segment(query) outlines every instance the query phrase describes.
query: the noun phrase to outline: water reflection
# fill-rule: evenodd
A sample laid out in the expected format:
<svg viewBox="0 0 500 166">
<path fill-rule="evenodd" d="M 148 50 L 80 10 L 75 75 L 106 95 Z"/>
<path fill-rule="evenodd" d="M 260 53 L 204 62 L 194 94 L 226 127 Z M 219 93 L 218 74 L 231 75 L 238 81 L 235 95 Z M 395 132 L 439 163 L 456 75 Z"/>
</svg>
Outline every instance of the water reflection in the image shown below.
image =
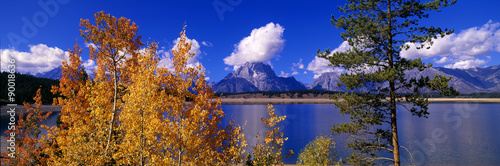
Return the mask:
<svg viewBox="0 0 500 166">
<path fill-rule="evenodd" d="M 286 115 L 287 117 L 284 121 L 279 124 L 280 129 L 285 132 L 284 136 L 289 138 L 283 147 L 283 152 L 287 153 L 290 149 L 297 153 L 290 158 L 284 160 L 285 163 L 295 163 L 299 152 L 305 145 L 319 135 L 331 136 L 331 128 L 333 123 L 337 123 L 346 122 L 347 118 L 339 118 L 340 114 L 336 111 L 334 111 L 334 106 L 329 104 L 298 104 L 296 105 L 274 105 L 275 113 L 279 116 Z M 251 151 L 251 147 L 255 145 L 256 141 L 255 137 L 257 133 L 264 133 L 266 130 L 266 126 L 259 120 L 263 117 L 267 117 L 267 105 L 222 105 L 223 109 L 228 116 L 231 115 L 237 124 L 242 125 L 245 120 L 247 121 L 244 132 L 249 146 L 246 151 Z M 336 147 L 342 147 L 337 154 L 341 156 L 348 156 L 349 151 L 344 149 L 345 145 L 343 139 L 334 138 L 337 143 Z"/>
<path fill-rule="evenodd" d="M 405 146 L 412 153 L 415 165 L 500 165 L 500 143 L 500 126 L 497 120 L 500 116 L 500 112 L 496 109 L 500 104 L 456 103 L 434 103 L 429 106 L 430 118 L 420 118 L 413 116 L 409 112 L 402 109 L 398 112 L 400 145 Z M 348 121 L 348 117 L 341 116 L 332 104 L 300 104 L 298 105 L 275 105 L 276 113 L 280 115 L 287 115 L 287 120 L 280 126 L 289 139 L 283 147 L 284 153 L 290 149 L 298 154 L 303 147 L 318 135 L 331 135 L 331 128 L 333 123 L 340 123 Z M 265 127 L 259 118 L 266 116 L 266 105 L 224 105 L 223 108 L 227 115 L 233 115 L 237 125 L 246 120 L 248 121 L 245 127 L 245 134 L 250 146 L 254 145 L 256 132 L 262 132 Z M 341 136 L 333 137 L 337 143 L 336 148 L 340 157 L 345 158 L 351 152 L 345 148 L 345 139 Z M 412 163 L 409 153 L 401 147 L 402 164 L 407 165 Z M 285 163 L 295 163 L 297 155 L 289 159 L 285 159 Z M 386 156 L 390 154 L 380 154 Z"/>
<path fill-rule="evenodd" d="M 415 158 L 415 164 L 420 165 L 500 165 L 500 159 L 498 156 L 500 153 L 500 145 L 498 141 L 500 138 L 500 125 L 496 120 L 500 115 L 497 109 L 500 104 L 456 103 L 432 103 L 429 108 L 430 115 L 428 119 L 412 117 L 410 113 L 403 113 L 399 114 L 399 125 L 402 130 L 400 135 L 401 145 L 407 146 Z M 404 158 L 409 160 L 409 155 L 403 154 Z"/>
</svg>

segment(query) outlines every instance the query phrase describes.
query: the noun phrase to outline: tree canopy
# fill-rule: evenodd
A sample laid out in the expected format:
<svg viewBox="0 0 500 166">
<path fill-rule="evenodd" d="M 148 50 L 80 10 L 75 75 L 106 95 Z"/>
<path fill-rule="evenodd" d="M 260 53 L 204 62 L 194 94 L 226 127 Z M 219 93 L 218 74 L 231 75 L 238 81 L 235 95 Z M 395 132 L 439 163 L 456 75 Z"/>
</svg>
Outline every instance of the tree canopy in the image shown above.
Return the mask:
<svg viewBox="0 0 500 166">
<path fill-rule="evenodd" d="M 43 126 L 47 131 L 47 135 L 43 135 L 37 140 L 38 134 L 34 137 L 26 137 L 33 142 L 21 154 L 37 161 L 27 164 L 56 165 L 88 165 L 89 163 L 101 165 L 224 165 L 242 161 L 246 142 L 241 128 L 231 121 L 227 124 L 222 123 L 225 115 L 221 107 L 221 102 L 205 82 L 205 75 L 200 66 L 188 67 L 186 62 L 195 55 L 189 52 L 192 44 L 187 40 L 185 28 L 180 34 L 179 42 L 173 51 L 173 69 L 168 69 L 160 66 L 156 51 L 158 47 L 156 42 L 144 44 L 138 34 L 138 26 L 126 17 L 117 18 L 101 11 L 95 14 L 95 23 L 82 19 L 80 24 L 83 28 L 80 33 L 89 45 L 90 58 L 96 61 L 97 67 L 91 76 L 87 76 L 80 55 L 82 51 L 77 43 L 69 53 L 69 59 L 62 62 L 62 77 L 59 81 L 59 86 L 52 86 L 52 93 L 59 95 L 54 101 L 61 109 L 58 125 L 50 127 Z M 36 119 L 32 120 L 36 129 L 39 122 L 48 116 L 35 110 Z M 14 163 L 14 158 L 2 160 L 2 164 Z M 36 97 L 37 104 L 41 104 L 40 89 Z M 35 148 L 35 143 L 44 146 Z"/>
<path fill-rule="evenodd" d="M 429 113 L 427 110 L 429 102 L 423 95 L 422 89 L 428 89 L 432 91 L 438 91 L 445 95 L 458 95 L 458 92 L 448 85 L 449 78 L 439 75 L 432 78 L 428 77 L 408 78 L 404 71 L 415 70 L 423 71 L 433 65 L 424 63 L 419 59 L 407 59 L 401 56 L 401 52 L 411 47 L 419 49 L 427 49 L 431 47 L 434 39 L 451 34 L 453 30 L 443 29 L 430 26 L 426 27 L 418 25 L 420 20 L 428 17 L 432 11 L 439 11 L 443 8 L 455 3 L 457 1 L 437 0 L 426 2 L 422 2 L 415 0 L 348 0 L 346 5 L 338 7 L 339 11 L 348 15 L 338 17 L 332 16 L 331 25 L 344 30 L 340 36 L 351 46 L 346 52 L 318 51 L 318 56 L 330 61 L 332 67 L 342 67 L 347 70 L 339 77 L 348 90 L 359 89 L 361 93 L 345 93 L 331 96 L 336 100 L 335 104 L 340 110 L 341 114 L 350 116 L 351 122 L 334 125 L 332 129 L 334 134 L 346 133 L 350 138 L 349 147 L 358 152 L 351 155 L 348 161 L 357 164 L 371 164 L 378 160 L 392 161 L 396 165 L 400 165 L 400 157 L 397 124 L 397 109 L 404 108 L 419 117 L 427 117 Z M 393 154 L 393 158 L 378 157 L 376 151 L 384 150 Z M 383 126 L 389 125 L 389 129 Z"/>
</svg>

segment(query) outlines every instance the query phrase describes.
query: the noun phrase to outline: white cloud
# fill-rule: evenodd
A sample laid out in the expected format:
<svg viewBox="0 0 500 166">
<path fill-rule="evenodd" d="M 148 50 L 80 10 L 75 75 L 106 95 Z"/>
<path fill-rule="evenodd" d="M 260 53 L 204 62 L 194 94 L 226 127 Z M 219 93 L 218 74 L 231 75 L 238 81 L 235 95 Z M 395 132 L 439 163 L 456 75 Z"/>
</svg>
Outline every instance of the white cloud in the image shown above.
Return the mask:
<svg viewBox="0 0 500 166">
<path fill-rule="evenodd" d="M 435 62 L 439 64 L 448 63 L 449 61 L 450 60 L 446 57 L 442 57 L 442 58 L 436 61 Z"/>
<path fill-rule="evenodd" d="M 312 71 L 314 74 L 314 79 L 318 78 L 322 74 L 326 72 L 336 72 L 340 73 L 345 71 L 341 68 L 336 68 L 334 69 L 333 67 L 329 66 L 330 63 L 331 62 L 323 58 L 320 58 L 316 56 L 308 65 L 307 68 L 307 70 Z M 327 56 L 331 56 L 336 52 L 345 52 L 351 48 L 351 47 L 346 40 L 344 42 L 337 47 L 337 48 L 332 51 L 332 54 L 331 54 Z"/>
<path fill-rule="evenodd" d="M 351 74 L 365 73 L 366 74 L 374 73 L 380 69 L 382 68 L 380 66 L 376 66 L 365 64 L 364 64 L 357 67 L 346 70 L 346 73 Z M 382 62 L 378 64 L 387 64 Z"/>
<path fill-rule="evenodd" d="M 229 67 L 225 67 L 224 70 L 226 71 L 230 71 L 233 70 Z"/>
<path fill-rule="evenodd" d="M 434 40 L 434 44 L 428 49 L 416 49 L 415 45 L 411 44 L 411 48 L 408 50 L 404 50 L 401 52 L 401 56 L 407 58 L 427 58 L 437 56 L 463 56 L 461 55 L 478 56 L 483 55 L 491 52 L 495 50 L 500 51 L 498 48 L 500 39 L 500 23 L 497 22 L 495 23 L 490 20 L 490 21 L 480 27 L 475 27 L 464 30 L 457 34 L 456 33 L 440 38 Z"/>
<path fill-rule="evenodd" d="M 49 47 L 44 44 L 39 44 L 37 45 L 30 45 L 30 51 L 26 52 L 18 51 L 13 48 L 7 49 L 0 49 L 1 55 L 1 70 L 6 71 L 9 64 L 10 59 L 15 59 L 15 66 L 16 72 L 25 73 L 29 73 L 33 74 L 45 72 L 53 69 L 60 66 L 65 59 L 69 56 L 69 53 L 59 48 L 55 47 Z"/>
<path fill-rule="evenodd" d="M 202 41 L 201 44 L 205 46 L 209 47 L 213 46 L 213 44 L 207 41 Z"/>
<path fill-rule="evenodd" d="M 494 35 L 496 36 L 496 43 L 497 43 L 496 47 L 496 51 L 499 52 L 500 52 L 500 30 L 497 30 Z"/>
<path fill-rule="evenodd" d="M 90 74 L 94 72 L 93 71 L 97 68 L 97 66 L 94 60 L 90 59 L 86 61 L 83 63 L 83 67 L 84 66 L 86 71 Z"/>
<path fill-rule="evenodd" d="M 480 27 L 475 27 L 464 30 L 458 33 L 456 33 L 440 38 L 434 40 L 434 44 L 428 49 L 416 49 L 414 44 L 410 44 L 410 49 L 401 51 L 401 56 L 409 59 L 420 58 L 425 59 L 440 56 L 439 60 L 435 59 L 435 63 L 455 63 L 446 65 L 445 66 L 456 68 L 464 68 L 482 65 L 478 65 L 486 61 L 478 59 L 476 57 L 486 56 L 487 54 L 495 51 L 500 52 L 500 22 L 494 22 L 490 20 L 485 24 Z"/>
<path fill-rule="evenodd" d="M 91 46 L 95 47 L 93 48 L 97 48 L 97 46 L 93 43 L 85 42 L 84 45 L 84 47 L 89 48 Z"/>
<path fill-rule="evenodd" d="M 285 78 L 290 76 L 290 74 L 288 73 L 286 73 L 283 71 L 282 70 L 279 76 L 280 77 L 285 77 Z"/>
<path fill-rule="evenodd" d="M 292 75 L 297 75 L 299 74 L 298 69 L 295 68 L 303 69 L 304 68 L 304 64 L 302 64 L 302 59 L 300 59 L 298 63 L 292 63 L 292 67 L 291 68 L 292 74 L 290 75 L 294 76 Z"/>
<path fill-rule="evenodd" d="M 299 69 L 303 69 L 304 68 L 304 64 L 302 62 L 302 58 L 301 58 L 298 63 L 292 63 L 293 67 L 298 67 Z"/>
<path fill-rule="evenodd" d="M 282 50 L 285 41 L 283 38 L 283 34 L 284 28 L 278 24 L 271 23 L 257 29 L 253 29 L 250 36 L 244 38 L 235 46 L 235 50 L 228 57 L 224 58 L 224 63 L 228 65 L 235 66 L 241 66 L 248 62 L 252 63 L 257 62 L 264 62 L 268 61 L 277 55 L 278 52 Z"/>
<path fill-rule="evenodd" d="M 174 46 L 171 49 L 165 50 L 165 47 L 162 47 L 162 49 L 158 51 L 158 53 L 161 59 L 158 64 L 159 67 L 164 67 L 169 69 L 173 69 L 173 65 L 172 56 L 173 58 L 172 50 L 177 49 L 177 45 L 180 41 L 180 37 L 178 38 L 172 42 Z M 191 48 L 188 53 L 194 53 L 194 56 L 188 59 L 187 63 L 187 67 L 195 67 L 201 65 L 202 65 L 199 61 L 201 52 L 199 43 L 194 39 L 190 39 L 188 38 L 187 37 L 186 42 L 191 42 Z"/>
<path fill-rule="evenodd" d="M 274 67 L 272 63 L 270 62 L 272 61 L 268 61 L 263 63 L 269 65 L 273 70 L 274 68 Z"/>
<path fill-rule="evenodd" d="M 316 57 L 308 64 L 307 70 L 312 71 L 314 74 L 314 79 L 318 78 L 320 75 L 326 72 L 333 72 L 333 67 L 329 66 L 327 66 L 331 63 L 327 60 L 322 58 Z"/>
<path fill-rule="evenodd" d="M 164 67 L 168 69 L 172 69 L 174 68 L 172 59 L 171 54 L 165 51 L 159 51 L 159 56 L 161 60 L 158 63 L 158 67 Z"/>
<path fill-rule="evenodd" d="M 444 66 L 447 68 L 453 68 L 464 69 L 480 67 L 484 66 L 486 63 L 486 61 L 484 60 L 479 59 L 476 59 L 472 60 L 461 60 L 453 64 L 449 64 Z"/>
<path fill-rule="evenodd" d="M 205 77 L 205 81 L 211 80 L 210 79 L 210 77 Z"/>
</svg>

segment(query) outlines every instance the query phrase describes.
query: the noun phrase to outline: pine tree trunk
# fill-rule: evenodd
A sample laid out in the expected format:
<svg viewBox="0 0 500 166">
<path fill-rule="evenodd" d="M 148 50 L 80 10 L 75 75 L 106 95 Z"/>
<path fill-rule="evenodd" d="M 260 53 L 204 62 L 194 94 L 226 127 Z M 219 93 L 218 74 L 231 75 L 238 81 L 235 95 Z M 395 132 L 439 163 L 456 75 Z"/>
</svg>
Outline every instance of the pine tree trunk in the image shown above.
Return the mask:
<svg viewBox="0 0 500 166">
<path fill-rule="evenodd" d="M 391 91 L 390 98 L 391 120 L 392 136 L 393 150 L 394 164 L 395 166 L 399 166 L 400 164 L 399 142 L 398 138 L 397 123 L 396 107 L 395 97 L 395 90 L 394 81 L 391 81 L 390 86 L 390 93 Z"/>
<path fill-rule="evenodd" d="M 390 80 L 389 78 L 390 90 L 390 100 L 391 120 L 392 138 L 393 150 L 394 166 L 400 166 L 400 161 L 399 144 L 397 128 L 396 102 L 396 96 L 395 81 L 392 77 Z M 388 18 L 388 25 L 389 29 L 387 34 L 389 34 L 388 45 L 388 50 L 389 70 L 392 70 L 394 68 L 393 53 L 393 41 L 392 37 L 395 35 L 392 32 L 392 17 L 391 4 L 391 0 L 388 0 L 387 6 L 388 10 L 389 17 Z"/>
</svg>

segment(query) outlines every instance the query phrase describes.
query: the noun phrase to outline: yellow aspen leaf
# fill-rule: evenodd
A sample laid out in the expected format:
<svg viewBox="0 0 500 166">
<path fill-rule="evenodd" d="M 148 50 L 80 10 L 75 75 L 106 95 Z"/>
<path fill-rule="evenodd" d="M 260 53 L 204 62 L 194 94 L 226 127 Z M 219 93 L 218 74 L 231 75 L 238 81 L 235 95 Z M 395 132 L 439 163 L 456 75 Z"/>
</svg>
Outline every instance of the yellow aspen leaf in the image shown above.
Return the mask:
<svg viewBox="0 0 500 166">
<path fill-rule="evenodd" d="M 51 144 L 44 151 L 50 159 L 49 165 L 86 165 L 90 163 L 101 165 L 225 165 L 242 161 L 246 142 L 241 127 L 230 121 L 228 125 L 221 125 L 225 115 L 221 107 L 221 102 L 207 84 L 201 66 L 187 67 L 187 60 L 195 55 L 189 52 L 191 45 L 187 40 L 185 26 L 181 33 L 179 42 L 172 52 L 173 69 L 158 67 L 159 59 L 156 52 L 158 46 L 156 42 L 143 44 L 136 24 L 123 17 L 117 18 L 101 11 L 95 14 L 95 23 L 82 19 L 80 24 L 83 28 L 80 32 L 86 42 L 94 44 L 89 49 L 89 57 L 96 62 L 97 66 L 90 77 L 84 71 L 80 55 L 82 51 L 77 43 L 69 53 L 69 58 L 62 63 L 62 75 L 59 86 L 53 86 L 51 92 L 61 95 L 53 103 L 61 106 L 60 125 L 49 128 L 46 139 Z"/>
</svg>

